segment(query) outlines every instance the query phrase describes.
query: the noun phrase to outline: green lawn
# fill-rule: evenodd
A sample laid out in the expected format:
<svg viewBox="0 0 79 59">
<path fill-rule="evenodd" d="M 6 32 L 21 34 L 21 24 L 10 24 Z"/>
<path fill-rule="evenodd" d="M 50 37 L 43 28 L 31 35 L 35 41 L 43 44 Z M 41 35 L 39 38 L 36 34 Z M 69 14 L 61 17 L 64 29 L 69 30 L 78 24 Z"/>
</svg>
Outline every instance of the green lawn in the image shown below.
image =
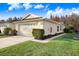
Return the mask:
<svg viewBox="0 0 79 59">
<path fill-rule="evenodd" d="M 67 34 L 63 36 L 50 41 L 51 42 L 45 43 L 41 43 L 29 41 L 24 42 L 20 44 L 19 44 L 9 47 L 1 49 L 0 50 L 0 55 L 13 56 L 24 56 L 28 55 L 33 56 L 38 56 L 36 55 L 41 56 L 63 56 L 67 55 L 65 56 L 78 55 L 79 57 L 79 41 L 78 40 L 74 40 L 73 38 L 75 34 Z"/>
</svg>

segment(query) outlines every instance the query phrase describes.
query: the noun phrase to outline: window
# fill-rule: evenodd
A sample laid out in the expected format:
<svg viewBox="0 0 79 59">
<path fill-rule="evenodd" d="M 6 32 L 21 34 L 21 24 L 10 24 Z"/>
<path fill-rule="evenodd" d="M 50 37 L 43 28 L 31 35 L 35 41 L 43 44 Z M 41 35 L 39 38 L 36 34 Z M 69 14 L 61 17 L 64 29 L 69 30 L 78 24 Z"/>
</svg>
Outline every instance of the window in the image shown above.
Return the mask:
<svg viewBox="0 0 79 59">
<path fill-rule="evenodd" d="M 59 33 L 59 26 L 57 26 L 57 30 Z"/>
</svg>

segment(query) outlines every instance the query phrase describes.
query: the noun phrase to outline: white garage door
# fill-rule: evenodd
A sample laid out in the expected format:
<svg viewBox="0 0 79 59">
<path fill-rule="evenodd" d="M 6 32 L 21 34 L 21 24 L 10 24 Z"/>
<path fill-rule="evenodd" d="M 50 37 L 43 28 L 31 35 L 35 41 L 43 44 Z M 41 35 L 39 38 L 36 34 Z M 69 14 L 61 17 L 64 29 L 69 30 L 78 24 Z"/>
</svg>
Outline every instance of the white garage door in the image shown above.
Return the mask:
<svg viewBox="0 0 79 59">
<path fill-rule="evenodd" d="M 27 36 L 32 36 L 32 28 L 30 26 L 26 25 L 20 25 L 20 35 Z"/>
<path fill-rule="evenodd" d="M 5 27 L 6 29 L 6 26 L 1 26 L 0 28 L 2 35 Z"/>
</svg>

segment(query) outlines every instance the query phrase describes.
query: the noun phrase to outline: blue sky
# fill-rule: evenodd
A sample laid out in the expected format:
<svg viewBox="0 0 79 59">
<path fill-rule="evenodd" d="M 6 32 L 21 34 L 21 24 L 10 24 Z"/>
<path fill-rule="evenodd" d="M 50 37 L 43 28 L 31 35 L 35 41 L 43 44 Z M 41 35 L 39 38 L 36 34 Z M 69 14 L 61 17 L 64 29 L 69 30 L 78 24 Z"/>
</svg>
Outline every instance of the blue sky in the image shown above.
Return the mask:
<svg viewBox="0 0 79 59">
<path fill-rule="evenodd" d="M 18 17 L 22 16 L 21 17 L 27 14 L 31 13 L 36 14 L 40 16 L 47 17 L 49 18 L 50 14 L 51 14 L 55 16 L 60 16 L 69 15 L 73 13 L 79 14 L 79 3 L 0 3 L 0 19 L 6 19 L 10 17 L 16 17 L 14 16 Z"/>
</svg>

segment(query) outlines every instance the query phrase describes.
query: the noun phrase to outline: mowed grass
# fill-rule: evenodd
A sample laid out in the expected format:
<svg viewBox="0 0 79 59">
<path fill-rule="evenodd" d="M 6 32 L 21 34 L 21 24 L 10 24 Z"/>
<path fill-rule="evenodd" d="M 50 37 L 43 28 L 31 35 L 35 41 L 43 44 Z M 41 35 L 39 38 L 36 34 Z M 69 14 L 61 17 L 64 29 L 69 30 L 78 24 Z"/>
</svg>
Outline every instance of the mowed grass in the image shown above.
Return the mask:
<svg viewBox="0 0 79 59">
<path fill-rule="evenodd" d="M 71 34 L 67 34 L 63 36 L 50 41 L 51 42 L 45 43 L 41 43 L 29 41 L 24 42 L 20 44 L 19 44 L 9 47 L 1 49 L 0 50 L 0 55 L 3 56 L 73 56 L 71 55 L 75 56 L 73 55 L 78 56 L 79 56 L 79 41 L 78 40 L 74 40 L 73 37 L 76 35 L 72 33 Z"/>
</svg>

